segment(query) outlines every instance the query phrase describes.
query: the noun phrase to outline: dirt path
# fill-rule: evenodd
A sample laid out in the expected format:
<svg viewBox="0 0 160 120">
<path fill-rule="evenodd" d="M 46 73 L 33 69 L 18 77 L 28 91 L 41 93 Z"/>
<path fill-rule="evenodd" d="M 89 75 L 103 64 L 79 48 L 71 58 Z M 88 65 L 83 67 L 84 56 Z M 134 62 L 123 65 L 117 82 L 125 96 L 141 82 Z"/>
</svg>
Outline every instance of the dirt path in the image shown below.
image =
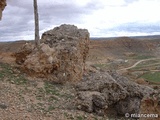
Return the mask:
<svg viewBox="0 0 160 120">
<path fill-rule="evenodd" d="M 160 59 L 160 58 L 149 58 L 151 59 L 146 59 L 137 61 L 136 63 L 129 67 L 117 70 L 117 72 L 122 71 L 126 71 L 127 70 L 135 67 L 142 62 L 147 61 Z"/>
</svg>

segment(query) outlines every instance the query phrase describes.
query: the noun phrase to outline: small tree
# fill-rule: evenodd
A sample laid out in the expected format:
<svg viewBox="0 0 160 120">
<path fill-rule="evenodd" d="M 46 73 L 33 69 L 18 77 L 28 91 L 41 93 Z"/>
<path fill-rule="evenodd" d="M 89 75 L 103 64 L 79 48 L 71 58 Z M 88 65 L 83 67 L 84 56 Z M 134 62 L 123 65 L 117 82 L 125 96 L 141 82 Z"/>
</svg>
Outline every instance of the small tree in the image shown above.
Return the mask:
<svg viewBox="0 0 160 120">
<path fill-rule="evenodd" d="M 34 0 L 33 3 L 34 9 L 34 13 L 35 27 L 35 44 L 38 49 L 39 49 L 40 42 L 39 31 L 39 23 L 38 10 L 37 0 Z"/>
</svg>

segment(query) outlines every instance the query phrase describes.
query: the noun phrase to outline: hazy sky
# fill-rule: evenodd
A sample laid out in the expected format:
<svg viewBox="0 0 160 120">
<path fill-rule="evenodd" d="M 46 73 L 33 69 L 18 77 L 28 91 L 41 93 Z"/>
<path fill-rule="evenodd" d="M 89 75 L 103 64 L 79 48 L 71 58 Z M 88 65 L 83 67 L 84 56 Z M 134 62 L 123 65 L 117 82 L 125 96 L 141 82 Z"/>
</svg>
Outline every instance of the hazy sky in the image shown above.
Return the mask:
<svg viewBox="0 0 160 120">
<path fill-rule="evenodd" d="M 150 35 L 160 35 L 160 13 L 159 15 L 160 7 L 160 0 L 38 0 L 39 11 L 40 29 L 40 34 L 47 30 L 51 29 L 62 24 L 73 24 L 81 28 L 85 28 L 89 30 L 91 37 L 110 37 L 117 36 Z M 33 4 L 33 0 L 7 0 L 8 4 L 6 8 L 3 13 L 2 21 L 0 21 L 0 41 L 11 40 L 21 40 L 34 39 L 34 27 Z"/>
</svg>

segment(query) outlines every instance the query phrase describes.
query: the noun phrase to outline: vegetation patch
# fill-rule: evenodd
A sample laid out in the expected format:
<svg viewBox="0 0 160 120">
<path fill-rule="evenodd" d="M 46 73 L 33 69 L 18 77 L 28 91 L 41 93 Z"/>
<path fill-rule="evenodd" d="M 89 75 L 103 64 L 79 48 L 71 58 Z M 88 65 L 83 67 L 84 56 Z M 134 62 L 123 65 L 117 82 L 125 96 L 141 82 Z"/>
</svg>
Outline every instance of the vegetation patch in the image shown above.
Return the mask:
<svg viewBox="0 0 160 120">
<path fill-rule="evenodd" d="M 106 64 L 94 64 L 93 66 L 97 68 L 103 69 L 114 70 L 118 69 L 120 66 L 126 66 L 123 64 L 119 64 L 113 63 L 110 63 Z"/>
<path fill-rule="evenodd" d="M 54 86 L 56 85 L 49 83 L 51 82 L 45 82 L 44 85 L 44 89 L 46 93 L 46 94 L 50 95 L 48 94 L 53 95 L 60 96 L 60 94 L 58 90 L 57 86 Z"/>
<path fill-rule="evenodd" d="M 160 72 L 150 72 L 146 73 L 143 75 L 141 77 L 150 82 L 156 83 L 160 83 Z"/>
<path fill-rule="evenodd" d="M 13 72 L 10 66 L 10 65 L 2 63 L 0 63 L 0 69 L 1 67 L 0 73 L 0 77 L 2 81 L 4 77 L 5 78 L 7 76 L 13 75 L 12 74 Z"/>
<path fill-rule="evenodd" d="M 27 80 L 22 73 L 18 72 L 18 70 L 17 70 L 9 65 L 9 64 L 4 63 L 0 63 L 0 69 L 1 67 L 0 74 L 0 80 L 2 80 L 3 82 L 4 79 L 8 81 L 13 84 L 22 85 L 26 84 L 28 81 Z"/>
<path fill-rule="evenodd" d="M 142 60 L 143 59 L 147 59 L 154 58 L 154 56 L 148 55 L 137 55 L 139 56 L 134 56 L 133 59 Z"/>
</svg>

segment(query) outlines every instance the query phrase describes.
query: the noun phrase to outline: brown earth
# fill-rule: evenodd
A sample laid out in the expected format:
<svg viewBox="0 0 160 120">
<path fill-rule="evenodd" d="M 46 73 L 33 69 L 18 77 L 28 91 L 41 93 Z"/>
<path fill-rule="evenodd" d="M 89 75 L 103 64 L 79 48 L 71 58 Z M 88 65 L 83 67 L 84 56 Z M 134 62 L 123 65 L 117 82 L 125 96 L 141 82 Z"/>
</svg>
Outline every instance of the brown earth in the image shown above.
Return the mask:
<svg viewBox="0 0 160 120">
<path fill-rule="evenodd" d="M 104 57 L 111 58 L 123 58 L 130 54 L 131 55 L 141 54 L 146 55 L 154 55 L 156 56 L 159 50 L 158 50 L 157 46 L 160 45 L 160 41 L 156 40 L 140 40 L 126 37 L 122 37 L 120 38 L 116 38 L 113 40 L 95 40 L 91 41 L 90 46 L 90 55 L 89 60 L 96 60 L 106 58 Z"/>
</svg>

